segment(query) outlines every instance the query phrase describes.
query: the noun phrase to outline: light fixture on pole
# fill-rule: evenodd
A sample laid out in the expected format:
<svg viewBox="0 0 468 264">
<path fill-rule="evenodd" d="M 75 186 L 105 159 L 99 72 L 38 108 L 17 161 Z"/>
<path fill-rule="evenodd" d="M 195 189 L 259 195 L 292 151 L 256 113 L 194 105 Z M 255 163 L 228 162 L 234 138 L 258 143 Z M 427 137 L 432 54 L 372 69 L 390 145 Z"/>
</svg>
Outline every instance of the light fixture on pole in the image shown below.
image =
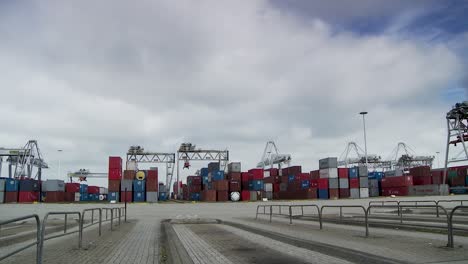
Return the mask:
<svg viewBox="0 0 468 264">
<path fill-rule="evenodd" d="M 359 113 L 361 116 L 362 114 L 363 120 L 364 136 L 365 153 L 365 156 L 366 168 L 368 168 L 368 162 L 367 147 L 366 132 L 365 119 L 365 115 L 369 113 L 364 111 Z"/>
<path fill-rule="evenodd" d="M 63 150 L 61 149 L 59 149 L 57 150 L 59 154 L 58 159 L 58 179 L 60 179 L 61 169 L 61 157 L 60 155 Z"/>
</svg>

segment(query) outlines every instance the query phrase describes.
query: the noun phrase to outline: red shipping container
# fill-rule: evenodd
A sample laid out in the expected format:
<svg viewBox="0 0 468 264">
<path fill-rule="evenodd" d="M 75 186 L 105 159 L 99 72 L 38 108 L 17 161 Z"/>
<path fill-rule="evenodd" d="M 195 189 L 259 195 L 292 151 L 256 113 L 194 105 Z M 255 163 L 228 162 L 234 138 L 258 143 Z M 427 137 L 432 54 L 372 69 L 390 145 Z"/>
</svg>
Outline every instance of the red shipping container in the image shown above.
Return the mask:
<svg viewBox="0 0 468 264">
<path fill-rule="evenodd" d="M 57 191 L 52 191 L 50 192 L 46 192 L 46 197 L 45 202 L 48 203 L 64 202 L 65 200 L 65 192 Z"/>
<path fill-rule="evenodd" d="M 282 168 L 281 171 L 281 176 L 288 176 L 289 174 L 289 168 Z"/>
<path fill-rule="evenodd" d="M 220 181 L 216 181 L 212 182 L 213 185 L 215 190 L 220 191 L 228 191 L 229 189 L 229 181 L 227 180 L 218 180 Z"/>
<path fill-rule="evenodd" d="M 329 189 L 329 199 L 339 199 L 339 189 Z"/>
<path fill-rule="evenodd" d="M 21 203 L 30 203 L 38 201 L 39 197 L 39 192 L 38 192 L 20 191 L 18 197 L 18 202 Z"/>
<path fill-rule="evenodd" d="M 108 191 L 111 192 L 120 192 L 120 180 L 109 180 L 108 183 Z M 78 191 L 80 190 L 76 191 L 76 192 L 80 192 Z"/>
<path fill-rule="evenodd" d="M 215 190 L 205 190 L 201 193 L 202 195 L 202 199 L 203 201 L 207 201 L 216 202 L 217 198 L 217 191 Z"/>
<path fill-rule="evenodd" d="M 78 183 L 66 183 L 65 186 L 66 193 L 67 192 L 71 193 L 80 192 L 80 184 Z"/>
<path fill-rule="evenodd" d="M 201 192 L 201 185 L 190 185 L 192 186 L 188 186 L 189 192 L 192 193 L 196 193 Z"/>
<path fill-rule="evenodd" d="M 146 181 L 146 191 L 149 192 L 158 192 L 158 186 L 159 188 L 158 180 L 156 179 L 148 178 Z"/>
<path fill-rule="evenodd" d="M 300 176 L 300 180 L 303 181 L 309 180 L 311 179 L 310 174 L 311 173 L 300 173 L 299 176 Z"/>
<path fill-rule="evenodd" d="M 339 197 L 342 198 L 349 198 L 350 196 L 350 190 L 348 189 L 339 189 Z"/>
<path fill-rule="evenodd" d="M 91 194 L 99 194 L 99 187 L 97 186 L 88 186 L 88 193 Z"/>
<path fill-rule="evenodd" d="M 242 182 L 246 182 L 250 180 L 250 174 L 247 172 L 242 172 L 241 175 L 241 180 Z"/>
<path fill-rule="evenodd" d="M 158 171 L 157 169 L 155 170 L 148 170 L 146 174 L 146 178 L 148 179 L 152 179 L 157 181 L 158 179 Z"/>
<path fill-rule="evenodd" d="M 128 192 L 122 191 L 120 193 L 120 198 L 121 202 L 126 202 L 124 201 L 131 202 L 132 202 L 132 197 L 133 195 L 131 191 L 126 191 Z"/>
<path fill-rule="evenodd" d="M 432 184 L 432 178 L 429 176 L 417 177 L 413 176 L 413 184 L 416 185 L 428 185 Z"/>
<path fill-rule="evenodd" d="M 391 177 L 387 177 L 382 179 L 381 184 L 382 188 L 393 187 L 397 187 L 412 186 L 413 184 L 413 177 L 408 175 L 407 176 Z"/>
<path fill-rule="evenodd" d="M 264 171 L 269 171 L 270 173 L 270 177 L 275 176 L 279 176 L 279 169 L 275 168 L 271 168 Z"/>
<path fill-rule="evenodd" d="M 464 186 L 465 184 L 465 177 L 461 177 L 457 175 L 458 176 L 452 177 L 449 179 L 449 185 L 452 186 Z"/>
<path fill-rule="evenodd" d="M 318 181 L 318 189 L 328 189 L 328 185 L 329 181 L 328 180 L 330 179 L 326 178 L 324 178 L 316 180 Z"/>
<path fill-rule="evenodd" d="M 430 177 L 432 178 L 432 184 L 442 184 L 443 177 L 438 175 L 434 175 Z"/>
<path fill-rule="evenodd" d="M 239 172 L 232 172 L 228 173 L 228 180 L 235 181 L 240 181 L 242 180 L 241 173 Z"/>
<path fill-rule="evenodd" d="M 4 202 L 7 203 L 17 203 L 18 201 L 18 192 L 5 192 Z"/>
<path fill-rule="evenodd" d="M 312 179 L 319 179 L 320 177 L 320 175 L 319 170 L 315 170 L 310 172 L 311 178 Z"/>
<path fill-rule="evenodd" d="M 407 196 L 409 193 L 409 187 L 407 186 L 403 187 L 390 187 L 382 188 L 382 195 L 385 196 L 395 195 L 402 196 Z"/>
<path fill-rule="evenodd" d="M 69 192 L 65 192 L 64 195 L 64 201 L 69 202 L 74 202 L 75 197 L 75 193 Z"/>
<path fill-rule="evenodd" d="M 314 179 L 310 180 L 310 187 L 313 188 L 318 188 L 318 184 L 319 180 L 317 179 Z"/>
<path fill-rule="evenodd" d="M 359 178 L 350 178 L 349 181 L 349 187 L 352 188 L 359 188 Z"/>
<path fill-rule="evenodd" d="M 244 201 L 249 201 L 250 199 L 250 191 L 248 190 L 242 190 L 241 193 L 241 200 Z"/>
<path fill-rule="evenodd" d="M 305 197 L 303 198 L 308 199 L 317 199 L 318 197 L 318 193 L 317 188 L 310 188 L 305 190 Z"/>
<path fill-rule="evenodd" d="M 292 166 L 288 168 L 288 174 L 286 175 L 298 175 L 302 173 L 302 169 L 301 166 Z"/>
<path fill-rule="evenodd" d="M 136 176 L 136 171 L 130 170 L 124 170 L 124 173 L 123 178 L 129 180 L 134 180 Z"/>
<path fill-rule="evenodd" d="M 110 156 L 109 159 L 109 169 L 117 169 L 122 170 L 122 158 L 120 157 L 114 157 Z"/>
<path fill-rule="evenodd" d="M 122 170 L 120 169 L 109 169 L 108 174 L 108 179 L 113 180 L 121 180 L 122 178 Z"/>
<path fill-rule="evenodd" d="M 348 168 L 338 168 L 338 177 L 341 178 L 346 178 L 350 177 L 348 175 Z"/>
<path fill-rule="evenodd" d="M 289 181 L 288 176 L 280 176 L 280 182 L 283 183 L 288 183 Z"/>
<path fill-rule="evenodd" d="M 217 191 L 217 201 L 227 201 L 229 200 L 229 196 L 228 191 Z"/>
<path fill-rule="evenodd" d="M 257 169 L 251 169 L 247 172 L 252 176 L 252 180 L 262 180 L 264 177 L 263 169 L 259 168 Z"/>
<path fill-rule="evenodd" d="M 249 181 L 247 181 L 243 182 L 245 181 L 241 182 L 242 188 L 242 190 L 249 190 Z"/>
<path fill-rule="evenodd" d="M 241 183 L 238 181 L 231 181 L 229 184 L 229 191 L 232 192 L 240 192 L 241 190 Z"/>
<path fill-rule="evenodd" d="M 273 183 L 273 192 L 275 193 L 280 191 L 280 184 L 279 183 L 275 183 L 274 185 Z"/>
</svg>

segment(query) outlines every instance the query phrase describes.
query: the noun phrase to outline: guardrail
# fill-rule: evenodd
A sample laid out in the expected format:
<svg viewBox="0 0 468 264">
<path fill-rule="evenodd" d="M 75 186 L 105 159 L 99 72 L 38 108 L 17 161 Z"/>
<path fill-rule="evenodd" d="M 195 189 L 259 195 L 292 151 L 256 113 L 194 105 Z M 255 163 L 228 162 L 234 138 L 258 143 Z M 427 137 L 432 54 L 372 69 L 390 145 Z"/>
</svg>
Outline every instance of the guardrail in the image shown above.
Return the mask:
<svg viewBox="0 0 468 264">
<path fill-rule="evenodd" d="M 449 225 L 449 238 L 448 247 L 454 248 L 453 229 L 453 217 L 455 212 L 460 209 L 468 209 L 468 206 L 465 206 L 461 205 L 453 208 L 450 214 L 448 223 Z"/>
<path fill-rule="evenodd" d="M 365 236 L 368 237 L 369 235 L 368 216 L 368 211 L 364 206 L 358 205 L 325 205 L 320 208 L 320 213 L 323 217 L 323 209 L 326 208 L 339 208 L 340 210 L 340 218 L 342 218 L 342 209 L 345 208 L 362 208 L 365 215 Z"/>
<path fill-rule="evenodd" d="M 24 217 L 19 217 L 3 221 L 0 222 L 0 227 L 4 225 L 24 220 L 34 218 L 36 222 L 36 242 L 33 242 L 13 251 L 3 256 L 0 256 L 0 261 L 1 261 L 20 252 L 29 248 L 35 245 L 36 245 L 36 263 L 40 264 L 41 263 L 40 254 L 40 244 L 41 246 L 40 233 L 41 229 L 39 216 L 36 214 L 31 214 L 33 215 L 22 216 Z"/>
<path fill-rule="evenodd" d="M 293 205 L 289 206 L 289 214 L 290 224 L 292 224 L 292 221 L 293 217 L 303 216 L 307 216 L 305 215 L 304 214 L 304 207 L 312 207 L 317 209 L 317 212 L 320 225 L 320 229 L 322 229 L 322 216 L 321 211 L 318 205 L 312 204 L 310 205 Z M 301 209 L 301 215 L 293 215 L 292 211 L 293 210 L 291 209 L 296 207 L 300 207 Z"/>
<path fill-rule="evenodd" d="M 77 211 L 69 211 L 49 212 L 43 217 L 42 223 L 37 214 L 29 215 L 0 222 L 0 226 L 32 218 L 35 218 L 36 222 L 36 242 L 30 243 L 3 256 L 0 256 L 0 261 L 24 250 L 34 245 L 37 245 L 36 262 L 38 264 L 42 263 L 44 241 L 59 237 L 76 233 L 79 233 L 78 248 L 82 249 L 83 233 L 84 229 L 93 225 L 99 224 L 99 236 L 101 236 L 101 232 L 102 222 L 109 221 L 107 212 L 110 211 L 111 231 L 113 230 L 113 224 L 114 216 L 118 218 L 118 223 L 120 226 L 122 216 L 125 216 L 125 221 L 126 223 L 127 211 L 125 207 L 116 207 L 114 208 L 93 208 L 85 209 L 81 212 Z M 64 224 L 63 233 L 46 237 L 46 228 L 47 221 L 50 215 L 64 215 Z M 78 215 L 78 230 L 67 232 L 68 220 L 68 215 Z M 84 223 L 86 212 L 91 212 L 91 223 L 85 226 Z M 98 221 L 94 222 L 94 212 L 99 211 L 99 216 Z M 106 210 L 106 220 L 102 220 L 102 210 Z"/>
</svg>

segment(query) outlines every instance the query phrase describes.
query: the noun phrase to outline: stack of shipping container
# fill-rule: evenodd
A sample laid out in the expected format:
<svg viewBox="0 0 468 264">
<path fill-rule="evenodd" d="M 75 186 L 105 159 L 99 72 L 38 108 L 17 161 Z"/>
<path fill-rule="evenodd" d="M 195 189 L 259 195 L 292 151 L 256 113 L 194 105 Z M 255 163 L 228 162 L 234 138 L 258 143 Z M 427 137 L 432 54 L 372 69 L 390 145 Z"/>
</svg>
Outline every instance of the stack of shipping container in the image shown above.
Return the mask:
<svg viewBox="0 0 468 264">
<path fill-rule="evenodd" d="M 49 203 L 64 202 L 65 200 L 65 184 L 63 180 L 46 180 L 46 181 L 42 183 L 42 192 L 45 193 L 43 201 Z"/>
</svg>

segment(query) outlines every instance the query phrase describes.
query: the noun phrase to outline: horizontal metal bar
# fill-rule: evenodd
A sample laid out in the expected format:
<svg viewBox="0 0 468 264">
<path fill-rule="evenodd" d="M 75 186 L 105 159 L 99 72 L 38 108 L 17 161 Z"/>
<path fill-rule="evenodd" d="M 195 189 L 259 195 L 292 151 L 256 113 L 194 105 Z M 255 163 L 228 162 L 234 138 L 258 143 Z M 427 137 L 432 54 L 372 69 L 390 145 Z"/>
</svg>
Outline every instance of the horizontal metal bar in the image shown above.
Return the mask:
<svg viewBox="0 0 468 264">
<path fill-rule="evenodd" d="M 78 230 L 74 231 L 73 231 L 65 233 L 55 235 L 49 236 L 44 238 L 44 242 L 45 241 L 55 238 L 61 237 L 72 234 L 77 233 L 80 231 Z"/>
<path fill-rule="evenodd" d="M 38 242 L 33 242 L 20 248 L 15 250 L 14 251 L 7 254 L 8 255 L 0 256 L 0 261 L 1 261 L 13 255 L 22 251 L 31 247 L 38 244 L 36 243 Z"/>
</svg>

